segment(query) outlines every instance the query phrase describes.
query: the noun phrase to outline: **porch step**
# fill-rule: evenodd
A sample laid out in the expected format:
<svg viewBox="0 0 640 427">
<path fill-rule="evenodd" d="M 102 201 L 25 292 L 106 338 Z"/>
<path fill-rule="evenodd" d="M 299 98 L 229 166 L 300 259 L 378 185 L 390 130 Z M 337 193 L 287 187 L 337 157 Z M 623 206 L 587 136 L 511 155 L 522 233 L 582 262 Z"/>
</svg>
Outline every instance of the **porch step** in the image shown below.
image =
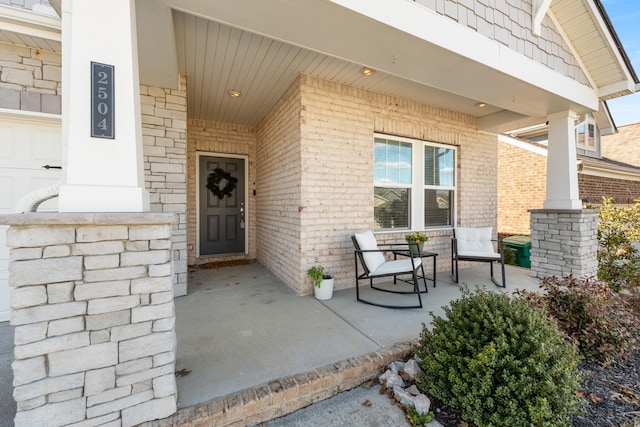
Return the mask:
<svg viewBox="0 0 640 427">
<path fill-rule="evenodd" d="M 334 396 L 341 392 L 349 390 L 377 377 L 380 372 L 392 361 L 402 359 L 409 356 L 413 347 L 412 342 L 401 342 L 361 356 L 355 357 L 299 374 L 282 378 L 253 388 L 247 389 L 197 405 L 180 409 L 171 417 L 142 424 L 143 427 L 216 426 L 252 426 L 284 416 L 310 405 Z"/>
</svg>

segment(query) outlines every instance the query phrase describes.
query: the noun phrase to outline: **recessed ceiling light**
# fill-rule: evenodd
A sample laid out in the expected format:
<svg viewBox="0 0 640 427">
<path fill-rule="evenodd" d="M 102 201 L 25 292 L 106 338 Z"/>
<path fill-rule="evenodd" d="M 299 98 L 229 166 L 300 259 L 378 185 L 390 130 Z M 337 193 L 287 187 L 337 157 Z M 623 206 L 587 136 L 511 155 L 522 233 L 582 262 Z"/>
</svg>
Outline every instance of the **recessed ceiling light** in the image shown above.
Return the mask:
<svg viewBox="0 0 640 427">
<path fill-rule="evenodd" d="M 480 108 L 484 108 L 487 104 L 483 102 L 479 102 L 475 104 L 475 107 Z"/>
<path fill-rule="evenodd" d="M 361 73 L 366 76 L 370 76 L 370 75 L 374 74 L 375 71 L 374 70 L 370 68 L 365 67 L 361 69 Z"/>
<path fill-rule="evenodd" d="M 236 98 L 241 96 L 241 92 L 240 92 L 236 90 L 230 90 L 229 92 L 228 90 L 228 95 L 232 97 L 232 98 Z"/>
</svg>

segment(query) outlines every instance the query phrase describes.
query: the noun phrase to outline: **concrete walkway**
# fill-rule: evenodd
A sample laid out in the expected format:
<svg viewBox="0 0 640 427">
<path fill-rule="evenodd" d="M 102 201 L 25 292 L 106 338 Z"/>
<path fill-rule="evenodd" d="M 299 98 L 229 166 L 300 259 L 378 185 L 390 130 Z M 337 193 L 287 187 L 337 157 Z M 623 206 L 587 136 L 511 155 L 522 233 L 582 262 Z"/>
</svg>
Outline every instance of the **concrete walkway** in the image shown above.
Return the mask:
<svg viewBox="0 0 640 427">
<path fill-rule="evenodd" d="M 396 310 L 375 307 L 356 302 L 354 288 L 335 292 L 332 300 L 321 302 L 310 296 L 298 296 L 259 263 L 249 265 L 209 269 L 199 269 L 189 272 L 189 295 L 175 299 L 176 307 L 178 408 L 192 417 L 205 404 L 211 411 L 216 398 L 247 393 L 259 400 L 259 386 L 300 374 L 312 382 L 312 375 L 304 374 L 349 361 L 369 359 L 372 352 L 384 352 L 394 345 L 418 338 L 423 323 L 430 323 L 429 311 L 441 316 L 442 306 L 459 297 L 462 282 L 501 291 L 489 281 L 487 264 L 477 264 L 461 271 L 461 285 L 454 285 L 446 272 L 439 272 L 437 288 L 429 287 L 429 293 L 423 296 L 424 309 Z M 0 427 L 11 426 L 16 409 L 12 397 L 12 379 L 13 329 L 6 323 L 0 323 Z M 507 292 L 517 289 L 537 290 L 538 280 L 530 277 L 527 269 L 508 266 L 507 271 Z M 229 413 L 230 408 L 226 407 L 219 411 Z M 371 415 L 369 411 L 363 411 L 363 416 Z"/>
</svg>

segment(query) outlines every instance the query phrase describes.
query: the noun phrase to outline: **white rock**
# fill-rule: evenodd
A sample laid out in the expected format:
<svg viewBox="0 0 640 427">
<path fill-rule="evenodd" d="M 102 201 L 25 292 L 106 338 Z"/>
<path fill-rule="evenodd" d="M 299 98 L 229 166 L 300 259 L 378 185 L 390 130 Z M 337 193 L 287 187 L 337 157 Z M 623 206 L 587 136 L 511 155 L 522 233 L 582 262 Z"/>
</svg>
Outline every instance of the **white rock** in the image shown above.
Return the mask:
<svg viewBox="0 0 640 427">
<path fill-rule="evenodd" d="M 403 369 L 404 372 L 408 375 L 409 375 L 409 378 L 413 380 L 417 377 L 418 373 L 422 372 L 422 371 L 417 362 L 415 359 L 410 359 L 405 365 Z"/>
<path fill-rule="evenodd" d="M 399 373 L 404 367 L 405 366 L 405 362 L 401 361 L 394 361 L 390 363 L 389 367 L 391 371 L 395 373 Z"/>
<path fill-rule="evenodd" d="M 423 394 L 414 397 L 413 401 L 413 405 L 418 413 L 422 414 L 426 414 L 429 412 L 431 403 L 429 398 Z"/>
<path fill-rule="evenodd" d="M 386 380 L 386 387 L 390 388 L 394 388 L 397 386 L 401 387 L 405 387 L 405 384 L 402 378 L 398 374 L 391 371 L 392 370 L 387 370 L 385 373 L 379 376 L 379 382 L 383 384 Z"/>
</svg>

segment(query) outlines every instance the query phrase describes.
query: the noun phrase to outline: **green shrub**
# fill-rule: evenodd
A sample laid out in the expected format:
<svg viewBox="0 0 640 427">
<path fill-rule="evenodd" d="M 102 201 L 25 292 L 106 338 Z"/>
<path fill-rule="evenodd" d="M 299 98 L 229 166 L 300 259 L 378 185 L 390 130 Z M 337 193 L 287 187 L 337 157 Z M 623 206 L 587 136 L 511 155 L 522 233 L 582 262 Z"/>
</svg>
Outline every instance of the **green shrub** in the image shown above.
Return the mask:
<svg viewBox="0 0 640 427">
<path fill-rule="evenodd" d="M 433 315 L 433 331 L 424 325 L 416 352 L 425 373 L 420 379 L 420 387 L 446 404 L 459 409 L 465 419 L 481 426 L 543 426 L 554 427 L 570 425 L 570 415 L 579 411 L 581 403 L 574 393 L 579 388 L 581 377 L 577 369 L 579 358 L 575 345 L 567 343 L 544 309 L 531 307 L 522 299 L 511 300 L 507 295 L 481 290 L 474 293 L 465 290 L 462 297 L 445 307 L 446 319 Z"/>
<path fill-rule="evenodd" d="M 569 337 L 577 342 L 581 354 L 588 360 L 605 364 L 624 359 L 632 352 L 639 348 L 640 320 L 632 305 L 638 301 L 632 299 L 632 295 L 627 296 L 616 293 L 607 283 L 590 278 L 577 279 L 570 275 L 564 278 L 548 277 L 540 282 L 545 293 L 538 296 L 530 295 L 529 300 L 535 305 L 545 305 L 552 316 L 557 320 L 559 328 Z"/>
<path fill-rule="evenodd" d="M 513 248 L 505 246 L 503 247 L 504 259 L 505 264 L 513 265 L 517 265 L 516 259 L 517 255 L 517 250 Z"/>
<path fill-rule="evenodd" d="M 603 281 L 608 282 L 615 292 L 625 288 L 631 288 L 640 286 L 640 252 L 632 245 L 640 239 L 640 203 L 636 202 L 633 206 L 625 207 L 616 207 L 610 198 L 603 198 L 603 203 L 600 207 L 597 238 L 598 238 L 598 278 Z"/>
</svg>

